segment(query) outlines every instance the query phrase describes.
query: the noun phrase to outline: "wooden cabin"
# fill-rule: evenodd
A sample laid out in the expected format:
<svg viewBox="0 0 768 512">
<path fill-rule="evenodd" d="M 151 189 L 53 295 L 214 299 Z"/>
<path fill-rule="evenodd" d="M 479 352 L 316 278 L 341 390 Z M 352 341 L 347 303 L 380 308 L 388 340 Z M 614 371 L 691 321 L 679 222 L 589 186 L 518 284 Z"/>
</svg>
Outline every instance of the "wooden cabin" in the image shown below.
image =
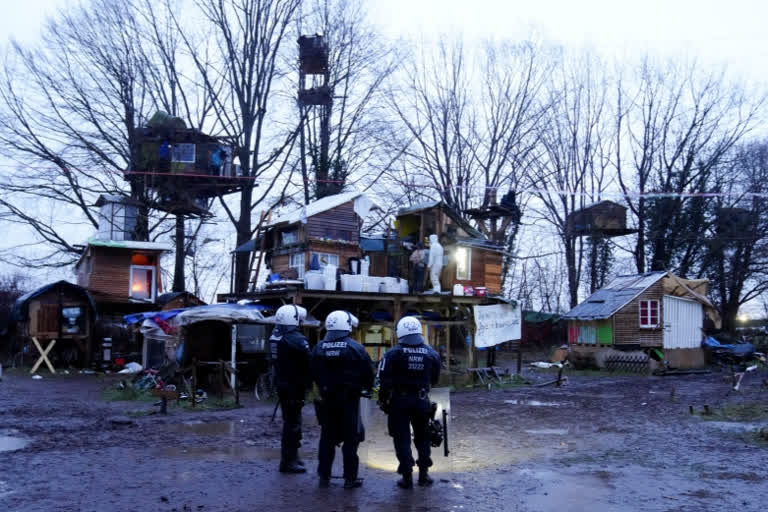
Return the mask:
<svg viewBox="0 0 768 512">
<path fill-rule="evenodd" d="M 441 202 L 432 202 L 398 210 L 395 227 L 400 245 L 406 248 L 399 256 L 396 264 L 402 269 L 409 269 L 408 257 L 412 248 L 419 242 L 428 249 L 430 234 L 437 234 L 444 249 L 444 266 L 441 278 L 441 289 L 451 291 L 455 284 L 474 287 L 486 287 L 489 294 L 501 294 L 503 255 L 503 248 L 489 241 L 483 234 L 462 218 L 456 210 Z"/>
<path fill-rule="evenodd" d="M 187 128 L 183 120 L 161 111 L 155 114 L 145 125 L 137 130 L 137 138 L 139 149 L 135 173 L 126 173 L 129 181 L 139 181 L 155 191 L 157 199 L 152 206 L 157 209 L 176 214 L 189 215 L 206 215 L 211 198 L 237 191 L 238 187 L 239 166 L 234 163 L 235 157 L 231 144 L 223 139 L 211 136 L 193 128 Z"/>
<path fill-rule="evenodd" d="M 161 311 L 165 311 L 192 307 L 206 305 L 204 301 L 190 292 L 183 291 L 181 292 L 169 292 L 158 296 L 155 301 L 156 304 Z"/>
<path fill-rule="evenodd" d="M 272 272 L 288 278 L 303 279 L 305 272 L 310 269 L 311 262 L 316 259 L 321 268 L 327 265 L 333 265 L 341 269 L 347 269 L 350 258 L 361 258 L 360 233 L 364 219 L 372 209 L 378 208 L 370 198 L 360 192 L 351 192 L 326 197 L 302 207 L 271 222 L 266 228 L 263 241 L 266 257 L 266 265 Z"/>
<path fill-rule="evenodd" d="M 570 214 L 566 220 L 566 228 L 567 232 L 576 236 L 594 236 L 605 237 L 622 236 L 636 232 L 636 230 L 628 229 L 626 219 L 627 207 L 612 201 L 605 200 L 585 207 Z"/>
<path fill-rule="evenodd" d="M 93 298 L 85 288 L 65 281 L 59 281 L 39 288 L 19 298 L 15 303 L 12 315 L 16 336 L 21 336 L 27 343 L 33 336 L 41 342 L 54 339 L 58 341 L 54 348 L 54 359 L 73 364 L 77 363 L 84 364 L 90 360 L 93 328 L 97 313 Z"/>
<path fill-rule="evenodd" d="M 625 350 L 639 350 L 662 349 L 665 358 L 673 367 L 689 367 L 704 366 L 704 357 L 700 347 L 706 322 L 714 327 L 719 325 L 719 317 L 713 305 L 706 296 L 707 280 L 684 280 L 667 271 L 657 271 L 643 274 L 620 276 L 593 294 L 562 317 L 568 323 L 568 343 L 575 350 L 583 349 L 614 348 Z"/>
</svg>

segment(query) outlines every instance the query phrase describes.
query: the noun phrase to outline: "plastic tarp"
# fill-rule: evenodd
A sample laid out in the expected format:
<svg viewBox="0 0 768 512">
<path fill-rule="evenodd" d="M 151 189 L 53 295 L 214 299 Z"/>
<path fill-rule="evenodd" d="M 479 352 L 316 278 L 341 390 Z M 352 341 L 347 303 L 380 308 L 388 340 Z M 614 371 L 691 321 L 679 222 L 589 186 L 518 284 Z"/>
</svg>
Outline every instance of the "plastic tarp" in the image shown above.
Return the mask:
<svg viewBox="0 0 768 512">
<path fill-rule="evenodd" d="M 149 319 L 150 320 L 158 319 L 166 322 L 187 309 L 174 309 L 172 310 L 148 312 L 143 312 L 124 316 L 123 319 L 129 325 L 137 324 Z"/>
<path fill-rule="evenodd" d="M 266 317 L 261 313 L 265 306 L 257 305 L 223 304 L 213 304 L 215 305 L 200 306 L 184 310 L 175 317 L 171 323 L 180 326 L 184 326 L 204 321 L 221 321 L 233 324 L 236 323 L 258 323 L 273 324 L 273 317 Z"/>
</svg>

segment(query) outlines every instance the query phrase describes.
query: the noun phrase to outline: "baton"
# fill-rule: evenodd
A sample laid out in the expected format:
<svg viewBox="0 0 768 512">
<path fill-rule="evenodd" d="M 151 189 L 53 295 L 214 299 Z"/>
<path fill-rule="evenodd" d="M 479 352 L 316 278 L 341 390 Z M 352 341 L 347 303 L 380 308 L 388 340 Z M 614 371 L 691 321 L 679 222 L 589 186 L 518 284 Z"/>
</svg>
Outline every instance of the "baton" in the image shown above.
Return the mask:
<svg viewBox="0 0 768 512">
<path fill-rule="evenodd" d="M 280 400 L 278 396 L 272 415 L 271 420 L 271 422 L 274 422 L 278 408 L 280 404 Z"/>
<path fill-rule="evenodd" d="M 442 412 L 443 418 L 443 428 L 444 456 L 448 457 L 450 452 L 448 446 L 448 433 L 447 429 L 448 413 L 444 408 Z"/>
</svg>

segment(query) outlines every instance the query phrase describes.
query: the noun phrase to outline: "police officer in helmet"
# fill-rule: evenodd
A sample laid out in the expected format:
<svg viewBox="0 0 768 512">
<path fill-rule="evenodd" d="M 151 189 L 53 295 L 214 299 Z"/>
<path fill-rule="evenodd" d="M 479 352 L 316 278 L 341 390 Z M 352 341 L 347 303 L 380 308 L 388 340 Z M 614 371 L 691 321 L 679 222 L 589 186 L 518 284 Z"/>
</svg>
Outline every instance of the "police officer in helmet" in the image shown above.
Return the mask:
<svg viewBox="0 0 768 512">
<path fill-rule="evenodd" d="M 270 338 L 270 351 L 275 383 L 277 390 L 283 421 L 281 444 L 281 459 L 278 471 L 285 473 L 306 473 L 303 461 L 298 457 L 298 450 L 302 436 L 301 427 L 301 413 L 306 393 L 311 386 L 309 367 L 310 351 L 307 340 L 298 329 L 299 324 L 306 319 L 307 311 L 302 307 L 294 305 L 284 305 L 277 310 L 275 316 L 275 327 Z"/>
<path fill-rule="evenodd" d="M 413 489 L 412 466 L 417 465 L 419 469 L 418 485 L 423 486 L 431 485 L 433 481 L 428 474 L 428 469 L 432 464 L 430 442 L 428 434 L 431 406 L 428 394 L 432 385 L 437 384 L 441 365 L 438 353 L 423 341 L 421 324 L 415 317 L 404 317 L 398 323 L 396 329 L 399 342 L 397 346 L 387 352 L 380 363 L 378 375 L 380 383 L 379 400 L 382 410 L 388 414 L 388 430 L 393 439 L 394 446 L 399 464 L 397 472 L 403 477 L 396 484 L 403 489 Z M 414 461 L 411 449 L 411 426 L 413 430 L 413 441 L 417 449 L 418 459 Z"/>
<path fill-rule="evenodd" d="M 316 403 L 321 430 L 318 454 L 318 473 L 320 486 L 326 488 L 329 484 L 336 446 L 342 443 L 344 488 L 353 489 L 362 485 L 362 480 L 358 479 L 359 459 L 357 453 L 358 444 L 364 439 L 364 431 L 360 416 L 360 393 L 371 391 L 374 379 L 373 364 L 363 346 L 350 337 L 350 331 L 359 324 L 357 318 L 345 311 L 333 311 L 325 321 L 326 335 L 314 348 L 311 360 L 312 376 L 318 387 L 322 399 Z"/>
</svg>

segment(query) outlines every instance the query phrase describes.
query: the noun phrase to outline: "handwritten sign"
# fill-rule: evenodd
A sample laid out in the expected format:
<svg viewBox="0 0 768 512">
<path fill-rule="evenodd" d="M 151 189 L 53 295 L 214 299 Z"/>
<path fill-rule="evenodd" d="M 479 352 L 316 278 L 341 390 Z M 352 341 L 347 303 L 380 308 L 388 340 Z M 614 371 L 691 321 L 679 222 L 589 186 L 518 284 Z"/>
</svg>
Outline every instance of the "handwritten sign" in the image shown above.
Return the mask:
<svg viewBox="0 0 768 512">
<path fill-rule="evenodd" d="M 496 304 L 498 305 L 480 306 L 474 306 L 474 318 L 476 327 L 475 346 L 481 348 L 494 346 L 507 341 L 517 340 L 521 338 L 521 309 L 520 305 L 515 306 L 507 304 Z"/>
</svg>

